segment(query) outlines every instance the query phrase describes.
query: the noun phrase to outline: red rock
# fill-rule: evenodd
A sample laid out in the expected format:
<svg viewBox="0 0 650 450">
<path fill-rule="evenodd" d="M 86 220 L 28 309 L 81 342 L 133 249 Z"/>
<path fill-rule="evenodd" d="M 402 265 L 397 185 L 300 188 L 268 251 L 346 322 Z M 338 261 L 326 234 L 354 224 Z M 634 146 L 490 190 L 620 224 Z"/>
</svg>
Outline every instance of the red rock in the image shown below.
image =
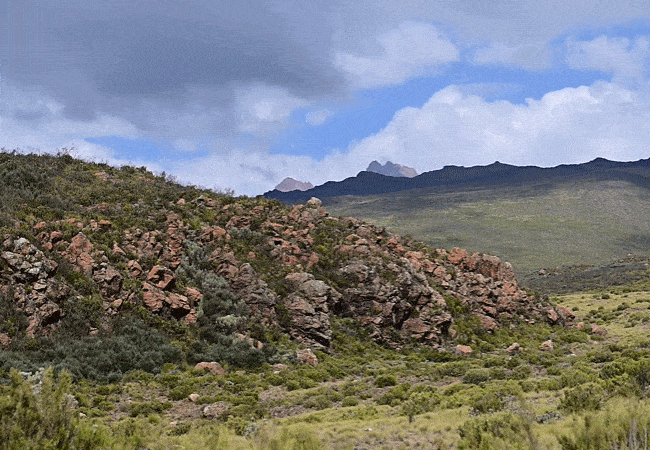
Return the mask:
<svg viewBox="0 0 650 450">
<path fill-rule="evenodd" d="M 316 356 L 312 351 L 313 350 L 309 349 L 300 349 L 296 350 L 296 356 L 299 362 L 313 366 L 318 366 L 319 362 Z"/>
<path fill-rule="evenodd" d="M 521 348 L 519 343 L 515 342 L 506 349 L 506 352 L 509 354 L 513 354 L 518 352 L 522 349 Z"/>
<path fill-rule="evenodd" d="M 165 296 L 160 289 L 157 288 L 153 285 L 147 282 L 143 282 L 143 300 L 146 306 L 149 310 L 153 312 L 157 312 L 161 310 L 165 301 Z"/>
<path fill-rule="evenodd" d="M 307 268 L 310 268 L 315 265 L 319 262 L 319 257 L 317 253 L 313 252 L 312 252 L 308 258 L 307 263 Z"/>
<path fill-rule="evenodd" d="M 102 263 L 102 267 L 93 273 L 93 280 L 100 285 L 101 290 L 104 297 L 110 297 L 118 294 L 121 289 L 123 280 L 122 276 L 116 269 L 109 265 Z"/>
<path fill-rule="evenodd" d="M 91 269 L 94 261 L 90 253 L 93 248 L 93 244 L 89 240 L 82 232 L 80 232 L 73 237 L 69 246 L 68 245 L 67 253 L 74 264 L 75 263 L 83 272 L 89 272 Z"/>
<path fill-rule="evenodd" d="M 559 306 L 555 307 L 556 310 L 566 322 L 571 323 L 575 318 L 575 316 L 572 311 L 567 308 L 563 306 Z"/>
<path fill-rule="evenodd" d="M 547 340 L 540 345 L 539 350 L 542 351 L 550 351 L 554 350 L 554 345 L 552 341 L 553 340 Z"/>
<path fill-rule="evenodd" d="M 545 313 L 550 323 L 553 324 L 557 323 L 560 317 L 557 312 L 553 308 L 546 310 Z"/>
<path fill-rule="evenodd" d="M 466 345 L 457 345 L 456 348 L 456 354 L 461 355 L 469 355 L 473 353 L 473 351 L 471 347 Z"/>
<path fill-rule="evenodd" d="M 170 290 L 174 287 L 175 281 L 175 276 L 171 270 L 164 266 L 156 265 L 150 271 L 147 276 L 147 281 L 151 282 L 161 289 L 166 290 Z"/>
<path fill-rule="evenodd" d="M 125 256 L 126 254 L 123 249 L 118 246 L 117 243 L 114 242 L 112 250 L 113 254 L 116 255 Z"/>
<path fill-rule="evenodd" d="M 208 371 L 215 375 L 223 375 L 226 373 L 222 366 L 217 362 L 200 362 L 195 365 L 195 369 L 198 370 Z"/>
<path fill-rule="evenodd" d="M 481 328 L 485 331 L 489 331 L 489 332 L 493 331 L 499 327 L 498 323 L 492 318 L 485 315 L 476 313 L 477 314 L 473 314 L 479 319 L 481 326 Z"/>
<path fill-rule="evenodd" d="M 189 312 L 187 314 L 183 319 L 183 323 L 189 324 L 196 323 L 198 317 L 197 316 L 196 310 L 192 307 Z"/>
<path fill-rule="evenodd" d="M 456 247 L 451 250 L 451 251 L 448 256 L 447 259 L 451 264 L 457 265 L 470 255 L 468 253 L 466 250 Z"/>
<path fill-rule="evenodd" d="M 0 333 L 0 345 L 3 346 L 8 346 L 12 341 L 12 339 L 5 333 Z"/>
<path fill-rule="evenodd" d="M 130 272 L 132 278 L 138 278 L 143 272 L 143 270 L 138 261 L 134 260 L 130 260 L 129 262 L 128 260 L 127 266 Z"/>
<path fill-rule="evenodd" d="M 202 299 L 203 295 L 201 292 L 196 289 L 187 287 L 185 293 L 189 300 L 190 300 L 191 304 L 197 304 Z"/>
<path fill-rule="evenodd" d="M 188 313 L 191 308 L 188 301 L 188 298 L 182 295 L 173 292 L 165 296 L 165 301 L 169 306 L 175 313 L 175 315 L 184 315 Z"/>
<path fill-rule="evenodd" d="M 600 336 L 604 336 L 603 337 L 607 335 L 607 330 L 606 330 L 598 325 L 594 324 L 592 324 L 591 327 L 591 332 L 596 335 Z"/>
</svg>

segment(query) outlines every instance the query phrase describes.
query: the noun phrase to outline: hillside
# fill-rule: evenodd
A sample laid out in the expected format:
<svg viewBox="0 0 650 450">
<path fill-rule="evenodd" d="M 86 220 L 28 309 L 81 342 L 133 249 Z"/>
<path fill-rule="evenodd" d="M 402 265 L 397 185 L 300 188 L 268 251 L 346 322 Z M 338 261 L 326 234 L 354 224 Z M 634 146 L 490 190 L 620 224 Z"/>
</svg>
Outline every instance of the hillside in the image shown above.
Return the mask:
<svg viewBox="0 0 650 450">
<path fill-rule="evenodd" d="M 601 428 L 584 431 L 572 415 L 599 409 L 620 419 L 632 417 L 644 428 L 650 347 L 644 339 L 650 325 L 644 283 L 617 292 L 549 298 L 520 288 L 511 265 L 487 254 L 452 248 L 435 248 L 354 217 L 333 217 L 316 198 L 292 207 L 266 198 L 235 197 L 173 182 L 173 178 L 128 166 L 118 168 L 76 160 L 66 154 L 37 156 L 0 152 L 0 433 L 0 448 L 231 449 L 478 448 L 480 441 L 499 448 L 575 448 L 581 433 L 601 433 Z M 624 413 L 615 396 L 622 395 L 638 409 Z"/>
<path fill-rule="evenodd" d="M 460 247 L 488 252 L 512 263 L 520 279 L 533 277 L 541 268 L 548 273 L 555 273 L 563 266 L 598 266 L 610 264 L 629 255 L 650 256 L 650 226 L 645 219 L 650 212 L 650 191 L 641 185 L 621 180 L 580 179 L 519 186 L 472 189 L 443 192 L 436 189 L 426 189 L 398 192 L 387 195 L 330 198 L 325 204 L 333 215 L 352 215 L 381 225 L 392 231 L 407 234 L 436 247 Z M 577 283 L 575 288 L 580 289 L 581 283 Z"/>
<path fill-rule="evenodd" d="M 4 154 L 0 163 L 3 185 L 1 276 L 4 296 L 11 315 L 22 320 L 5 322 L 0 329 L 2 342 L 22 345 L 29 338 L 70 333 L 77 337 L 108 333 L 124 314 L 154 324 L 162 320 L 187 338 L 196 327 L 194 351 L 182 355 L 192 363 L 209 356 L 240 363 L 233 354 L 226 358 L 224 344 L 238 334 L 242 349 L 250 342 L 268 344 L 270 336 L 281 332 L 310 347 L 330 350 L 332 316 L 354 318 L 377 343 L 396 348 L 414 340 L 436 348 L 453 345 L 455 327 L 470 317 L 478 320 L 487 331 L 508 322 L 559 316 L 549 304 L 543 304 L 517 287 L 512 268 L 496 258 L 462 251 L 437 250 L 353 218 L 332 218 L 317 199 L 290 208 L 266 199 L 233 198 L 171 183 L 142 169 L 89 164 L 63 157 Z M 270 356 L 251 348 L 249 356 L 260 363 Z M 453 315 L 460 307 L 466 313 Z M 115 374 L 129 370 L 126 365 Z"/>
</svg>

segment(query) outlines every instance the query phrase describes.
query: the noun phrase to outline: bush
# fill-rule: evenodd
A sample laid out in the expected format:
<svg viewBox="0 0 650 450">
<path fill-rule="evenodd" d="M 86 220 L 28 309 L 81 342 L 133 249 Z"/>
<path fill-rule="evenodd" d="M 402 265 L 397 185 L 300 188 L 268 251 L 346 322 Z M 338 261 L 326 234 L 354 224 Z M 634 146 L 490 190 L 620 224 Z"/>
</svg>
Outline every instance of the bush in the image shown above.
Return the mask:
<svg viewBox="0 0 650 450">
<path fill-rule="evenodd" d="M 570 413 L 578 413 L 584 411 L 590 411 L 598 409 L 601 407 L 606 398 L 604 389 L 597 383 L 591 382 L 566 390 L 563 397 L 560 401 L 559 407 L 560 409 Z"/>
<path fill-rule="evenodd" d="M 395 375 L 381 375 L 376 378 L 374 382 L 375 386 L 381 388 L 389 386 L 395 386 L 397 383 L 397 379 Z"/>
<path fill-rule="evenodd" d="M 486 369 L 470 369 L 463 375 L 462 382 L 469 384 L 475 384 L 477 385 L 488 380 L 490 377 L 490 372 Z"/>
<path fill-rule="evenodd" d="M 343 398 L 342 402 L 342 406 L 344 407 L 348 407 L 355 406 L 359 404 L 359 401 L 357 397 L 352 396 L 348 396 Z"/>
<path fill-rule="evenodd" d="M 69 393 L 72 379 L 68 372 L 62 371 L 55 381 L 53 368 L 48 368 L 43 372 L 40 392 L 35 394 L 30 384 L 24 381 L 20 373 L 15 368 L 10 371 L 11 384 L 6 391 L 6 395 L 0 396 L 0 450 L 19 449 L 58 449 L 97 448 L 105 441 L 106 435 L 102 433 L 90 433 L 86 426 L 79 427 L 79 421 L 71 407 L 72 397 Z"/>
<path fill-rule="evenodd" d="M 515 450 L 534 449 L 538 448 L 536 439 L 533 435 L 530 422 L 521 416 L 509 412 L 496 414 L 488 417 L 482 417 L 470 420 L 464 423 L 459 429 L 459 434 L 461 438 L 457 449 L 464 450 L 486 449 Z"/>
</svg>

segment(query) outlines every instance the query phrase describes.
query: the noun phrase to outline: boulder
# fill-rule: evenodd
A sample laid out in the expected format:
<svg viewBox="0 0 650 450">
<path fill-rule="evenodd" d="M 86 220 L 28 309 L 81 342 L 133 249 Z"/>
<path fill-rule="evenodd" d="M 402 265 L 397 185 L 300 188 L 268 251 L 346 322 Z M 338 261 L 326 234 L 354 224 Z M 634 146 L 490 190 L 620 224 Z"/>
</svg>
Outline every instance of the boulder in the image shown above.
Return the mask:
<svg viewBox="0 0 650 450">
<path fill-rule="evenodd" d="M 147 281 L 154 284 L 159 288 L 163 290 L 170 290 L 174 288 L 175 282 L 175 276 L 173 272 L 165 266 L 159 265 L 155 265 L 149 272 L 147 276 Z"/>
<path fill-rule="evenodd" d="M 466 345 L 457 345 L 455 350 L 457 355 L 465 355 L 463 356 L 469 355 L 473 353 L 473 351 L 471 347 Z"/>
<path fill-rule="evenodd" d="M 213 361 L 214 362 L 200 362 L 196 364 L 194 368 L 197 370 L 209 371 L 212 375 L 223 375 L 226 373 L 222 366 L 218 363 Z"/>
<path fill-rule="evenodd" d="M 539 350 L 542 351 L 550 351 L 554 350 L 554 345 L 552 341 L 553 340 L 548 339 L 550 340 L 545 341 L 540 345 Z"/>
<path fill-rule="evenodd" d="M 301 363 L 310 365 L 316 367 L 319 363 L 318 359 L 311 349 L 307 348 L 308 349 L 300 349 L 296 350 L 296 357 Z"/>
</svg>

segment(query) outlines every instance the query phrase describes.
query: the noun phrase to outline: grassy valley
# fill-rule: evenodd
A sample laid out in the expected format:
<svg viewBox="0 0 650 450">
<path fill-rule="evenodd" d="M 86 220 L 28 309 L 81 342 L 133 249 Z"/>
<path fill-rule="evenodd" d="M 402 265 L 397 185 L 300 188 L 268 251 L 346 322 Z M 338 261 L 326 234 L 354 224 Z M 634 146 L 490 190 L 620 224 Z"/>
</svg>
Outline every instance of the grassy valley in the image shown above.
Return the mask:
<svg viewBox="0 0 650 450">
<path fill-rule="evenodd" d="M 574 183 L 559 183 L 489 189 L 477 189 L 458 192 L 443 192 L 425 189 L 399 192 L 383 195 L 355 197 L 350 196 L 327 199 L 326 206 L 333 215 L 351 215 L 380 224 L 397 233 L 408 234 L 435 247 L 450 248 L 455 246 L 497 255 L 507 261 L 511 262 L 520 276 L 539 269 L 581 265 L 599 266 L 632 254 L 649 256 L 650 252 L 650 223 L 646 220 L 650 213 L 650 191 L 638 185 L 622 181 L 581 181 Z"/>
</svg>

